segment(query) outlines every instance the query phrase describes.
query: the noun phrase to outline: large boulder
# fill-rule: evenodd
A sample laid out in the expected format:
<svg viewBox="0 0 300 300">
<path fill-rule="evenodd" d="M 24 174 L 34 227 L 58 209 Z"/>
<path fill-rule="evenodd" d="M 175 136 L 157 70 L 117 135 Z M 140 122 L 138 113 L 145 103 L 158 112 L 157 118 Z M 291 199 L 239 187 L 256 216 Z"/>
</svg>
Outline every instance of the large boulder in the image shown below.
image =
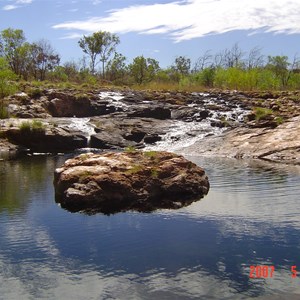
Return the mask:
<svg viewBox="0 0 300 300">
<path fill-rule="evenodd" d="M 62 207 L 73 212 L 84 211 L 89 214 L 100 212 L 107 214 L 131 210 L 147 212 L 163 208 L 180 208 L 198 200 L 208 193 L 209 187 L 208 179 L 203 169 L 183 157 L 172 153 L 151 151 L 147 152 L 137 151 L 117 153 L 111 152 L 101 154 L 94 154 L 90 153 L 82 154 L 72 159 L 67 160 L 61 168 L 56 169 L 54 179 L 56 202 L 60 203 Z"/>
</svg>

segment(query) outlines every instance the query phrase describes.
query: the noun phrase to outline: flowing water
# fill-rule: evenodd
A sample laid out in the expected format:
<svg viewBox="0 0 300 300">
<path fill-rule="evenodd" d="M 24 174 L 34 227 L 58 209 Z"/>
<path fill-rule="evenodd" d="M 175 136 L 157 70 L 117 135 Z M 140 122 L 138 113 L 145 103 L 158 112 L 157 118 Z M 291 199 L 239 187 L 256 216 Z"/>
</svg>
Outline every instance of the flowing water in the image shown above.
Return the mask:
<svg viewBox="0 0 300 300">
<path fill-rule="evenodd" d="M 187 157 L 206 169 L 212 188 L 207 196 L 188 207 L 178 210 L 162 210 L 147 214 L 130 212 L 107 216 L 99 214 L 92 216 L 70 213 L 60 208 L 54 201 L 53 170 L 62 164 L 67 156 L 43 157 L 33 156 L 11 161 L 0 161 L 0 299 L 189 299 L 247 299 L 251 298 L 266 299 L 300 299 L 300 199 L 300 167 L 290 167 L 261 162 Z M 250 278 L 250 266 L 267 267 L 269 272 L 260 278 Z M 296 266 L 298 277 L 292 278 L 291 266 Z"/>
</svg>

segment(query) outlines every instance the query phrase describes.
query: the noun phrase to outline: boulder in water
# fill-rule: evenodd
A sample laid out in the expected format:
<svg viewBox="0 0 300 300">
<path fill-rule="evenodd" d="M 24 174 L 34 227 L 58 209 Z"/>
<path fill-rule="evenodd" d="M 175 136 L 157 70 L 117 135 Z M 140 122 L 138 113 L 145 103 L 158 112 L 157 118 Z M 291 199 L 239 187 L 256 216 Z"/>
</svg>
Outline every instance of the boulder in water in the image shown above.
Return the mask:
<svg viewBox="0 0 300 300">
<path fill-rule="evenodd" d="M 181 156 L 169 152 L 141 151 L 131 151 L 119 153 L 110 152 L 102 154 L 96 154 L 88 153 L 80 155 L 72 159 L 67 160 L 61 168 L 56 169 L 54 182 L 56 197 L 56 202 L 60 203 L 62 207 L 73 212 L 82 211 L 91 214 L 99 212 L 109 214 L 123 211 L 134 210 L 144 212 L 149 212 L 158 209 L 167 208 L 174 209 L 186 206 L 198 200 L 208 193 L 209 187 L 209 182 L 204 170 L 195 164 Z"/>
</svg>

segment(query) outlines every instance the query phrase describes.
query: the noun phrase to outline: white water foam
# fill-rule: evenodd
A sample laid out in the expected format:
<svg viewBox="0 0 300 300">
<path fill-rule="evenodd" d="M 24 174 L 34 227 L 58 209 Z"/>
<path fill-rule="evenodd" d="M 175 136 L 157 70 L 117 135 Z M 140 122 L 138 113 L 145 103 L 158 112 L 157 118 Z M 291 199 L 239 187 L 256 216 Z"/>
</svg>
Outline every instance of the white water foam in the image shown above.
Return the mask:
<svg viewBox="0 0 300 300">
<path fill-rule="evenodd" d="M 72 130 L 74 131 L 78 131 L 83 133 L 87 139 L 87 143 L 89 146 L 91 135 L 96 134 L 94 126 L 90 123 L 90 118 L 77 118 L 75 117 L 70 119 L 70 123 L 67 127 Z"/>
<path fill-rule="evenodd" d="M 162 136 L 162 140 L 154 144 L 155 145 L 146 146 L 145 150 L 156 150 L 160 151 L 164 150 L 171 151 L 177 151 L 190 146 L 203 139 L 208 136 L 214 135 L 215 136 L 221 135 L 226 129 L 225 127 L 221 128 L 217 126 L 210 125 L 215 122 L 226 122 L 226 121 L 239 123 L 243 122 L 244 118 L 250 111 L 238 106 L 230 110 L 226 110 L 231 106 L 225 100 L 208 97 L 203 99 L 204 104 L 201 105 L 194 103 L 187 105 L 190 107 L 198 108 L 199 112 L 204 109 L 210 111 L 210 116 L 200 122 L 196 121 L 187 122 L 185 121 L 174 121 L 174 124 L 170 128 L 168 133 Z M 214 110 L 210 110 L 208 106 L 217 106 L 221 109 Z M 202 96 L 209 96 L 209 94 L 199 94 Z"/>
<path fill-rule="evenodd" d="M 127 110 L 128 106 L 127 104 L 121 101 L 124 97 L 120 92 L 113 92 L 107 91 L 109 92 L 100 92 L 99 96 L 101 100 L 102 99 L 105 99 L 109 101 L 114 107 L 119 108 L 120 108 L 125 111 Z"/>
<path fill-rule="evenodd" d="M 147 146 L 145 150 L 170 151 L 176 151 L 192 145 L 198 141 L 204 138 L 209 135 L 219 135 L 226 129 L 217 127 L 212 127 L 209 121 L 197 122 L 193 122 L 175 121 L 173 125 L 169 128 L 169 132 L 166 133 L 162 138 L 162 140 L 153 145 Z"/>
</svg>

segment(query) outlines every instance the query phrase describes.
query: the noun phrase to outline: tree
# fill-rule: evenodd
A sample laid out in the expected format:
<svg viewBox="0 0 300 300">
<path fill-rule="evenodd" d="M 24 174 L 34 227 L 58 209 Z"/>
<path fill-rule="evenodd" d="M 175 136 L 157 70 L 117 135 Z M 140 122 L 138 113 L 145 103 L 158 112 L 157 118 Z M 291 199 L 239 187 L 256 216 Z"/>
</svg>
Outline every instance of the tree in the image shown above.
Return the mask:
<svg viewBox="0 0 300 300">
<path fill-rule="evenodd" d="M 257 47 L 255 47 L 251 49 L 249 53 L 245 63 L 247 69 L 250 70 L 254 68 L 258 68 L 263 66 L 265 62 L 264 54 L 263 56 L 261 53 L 261 48 Z"/>
<path fill-rule="evenodd" d="M 144 58 L 144 56 L 139 56 L 135 58 L 134 57 L 133 63 L 129 65 L 130 74 L 132 75 L 134 79 L 138 84 L 142 84 L 142 83 L 151 81 L 155 76 L 159 70 L 160 69 L 159 64 L 155 59 L 149 58 Z"/>
<path fill-rule="evenodd" d="M 88 54 L 91 60 L 91 73 L 93 74 L 95 73 L 95 69 L 97 62 L 97 57 L 99 56 L 102 63 L 102 72 L 103 78 L 105 75 L 105 63 L 114 52 L 116 47 L 120 42 L 119 38 L 115 34 L 111 34 L 110 32 L 103 31 L 99 31 L 94 33 L 90 36 L 84 36 L 78 42 L 84 53 Z"/>
<path fill-rule="evenodd" d="M 211 68 L 212 64 L 212 57 L 210 49 L 203 54 L 203 55 L 198 58 L 196 62 L 193 70 L 194 72 L 198 72 L 203 70 L 209 66 L 209 64 Z"/>
<path fill-rule="evenodd" d="M 243 64 L 243 58 L 244 54 L 238 44 L 239 43 L 235 43 L 232 47 L 231 49 L 225 49 L 223 59 L 223 66 L 226 68 L 232 68 L 241 67 Z"/>
<path fill-rule="evenodd" d="M 109 75 L 109 79 L 113 81 L 115 80 L 124 78 L 125 75 L 127 71 L 126 61 L 126 57 L 119 53 L 115 52 L 115 54 L 112 60 L 109 61 L 107 65 L 106 71 Z"/>
<path fill-rule="evenodd" d="M 16 76 L 14 72 L 13 74 L 13 71 L 9 69 L 9 65 L 5 58 L 1 57 L 0 58 L 0 119 L 7 117 L 8 114 L 6 108 L 4 104 L 4 98 L 9 95 L 15 92 L 15 86 L 11 81 L 16 79 Z"/>
<path fill-rule="evenodd" d="M 51 71 L 52 70 L 57 66 L 58 66 L 60 61 L 60 57 L 55 51 L 52 47 L 48 40 L 44 40 L 42 39 L 37 42 L 32 44 L 31 47 L 31 65 L 32 71 L 36 80 L 45 80 L 46 74 L 47 71 Z"/>
<path fill-rule="evenodd" d="M 266 68 L 273 72 L 275 75 L 280 81 L 283 88 L 286 88 L 291 75 L 291 69 L 292 71 L 294 65 L 296 65 L 296 58 L 295 56 L 293 64 L 289 63 L 288 58 L 287 56 L 268 56 L 268 62 L 266 66 Z M 290 65 L 292 67 L 289 69 Z"/>
<path fill-rule="evenodd" d="M 186 75 L 190 73 L 189 72 L 191 67 L 191 60 L 188 58 L 184 56 L 178 56 L 180 57 L 176 57 L 175 62 L 173 66 L 173 68 L 174 70 L 182 75 Z"/>
<path fill-rule="evenodd" d="M 5 58 L 13 72 L 14 72 L 18 75 L 22 75 L 22 65 L 24 62 L 24 58 L 27 54 L 27 45 L 24 49 L 24 44 L 26 40 L 23 30 L 17 29 L 8 28 L 0 32 L 0 38 L 1 50 L 2 54 Z"/>
</svg>

